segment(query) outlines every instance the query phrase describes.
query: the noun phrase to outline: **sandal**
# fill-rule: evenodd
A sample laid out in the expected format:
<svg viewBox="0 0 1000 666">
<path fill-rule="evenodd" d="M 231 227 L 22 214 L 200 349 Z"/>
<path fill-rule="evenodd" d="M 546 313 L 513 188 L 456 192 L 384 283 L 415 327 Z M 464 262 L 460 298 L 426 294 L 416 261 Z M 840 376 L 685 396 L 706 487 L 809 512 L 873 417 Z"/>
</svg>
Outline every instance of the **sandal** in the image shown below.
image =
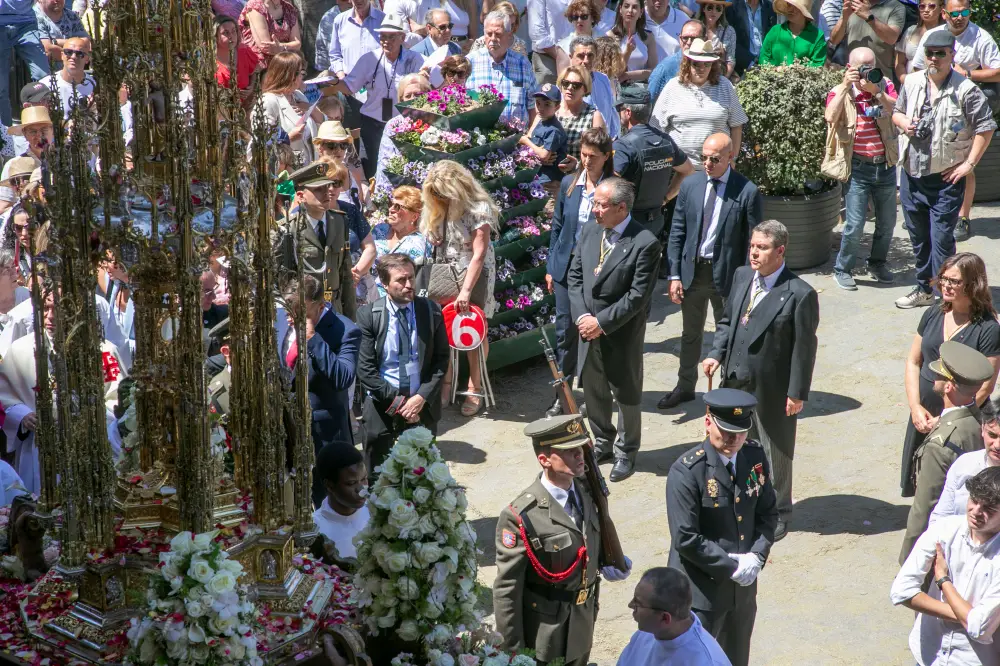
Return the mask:
<svg viewBox="0 0 1000 666">
<path fill-rule="evenodd" d="M 482 398 L 478 397 L 479 396 L 468 395 L 462 405 L 461 414 L 466 417 L 471 417 L 476 415 L 480 410 L 483 403 Z"/>
</svg>

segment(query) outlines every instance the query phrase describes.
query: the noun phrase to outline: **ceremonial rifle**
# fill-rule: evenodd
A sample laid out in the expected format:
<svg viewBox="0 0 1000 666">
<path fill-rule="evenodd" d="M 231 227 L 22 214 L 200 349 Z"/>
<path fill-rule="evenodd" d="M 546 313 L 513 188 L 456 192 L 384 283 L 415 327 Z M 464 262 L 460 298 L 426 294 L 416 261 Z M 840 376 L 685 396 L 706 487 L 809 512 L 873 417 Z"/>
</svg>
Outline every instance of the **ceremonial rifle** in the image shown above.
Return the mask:
<svg viewBox="0 0 1000 666">
<path fill-rule="evenodd" d="M 600 525 L 602 546 L 599 561 L 601 566 L 611 565 L 620 571 L 628 570 L 621 544 L 614 524 L 610 516 L 607 499 L 609 490 L 598 466 L 593 441 L 588 436 L 588 442 L 583 448 L 585 457 L 586 481 L 597 509 Z M 560 397 L 565 413 L 572 414 L 579 413 L 571 387 L 556 362 L 555 352 L 547 339 L 544 328 L 541 328 L 541 344 L 554 379 L 552 385 L 560 389 Z"/>
</svg>

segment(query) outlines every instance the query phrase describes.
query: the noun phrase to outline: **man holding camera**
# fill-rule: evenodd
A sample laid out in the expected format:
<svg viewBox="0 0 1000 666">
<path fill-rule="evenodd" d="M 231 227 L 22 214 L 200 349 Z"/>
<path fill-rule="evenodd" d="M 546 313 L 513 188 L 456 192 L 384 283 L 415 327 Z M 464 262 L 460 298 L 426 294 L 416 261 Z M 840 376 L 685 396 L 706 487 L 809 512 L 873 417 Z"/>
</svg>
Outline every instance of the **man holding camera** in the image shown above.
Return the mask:
<svg viewBox="0 0 1000 666">
<path fill-rule="evenodd" d="M 955 253 L 954 231 L 965 191 L 966 178 L 984 154 L 997 127 L 984 94 L 972 81 L 951 68 L 955 53 L 955 40 L 950 31 L 936 30 L 928 33 L 922 47 L 928 69 L 908 74 L 896 103 L 892 121 L 902 133 L 899 159 L 905 168 L 900 187 L 900 199 L 915 258 L 917 284 L 912 291 L 895 302 L 897 307 L 904 309 L 931 305 L 934 301 L 930 281 L 938 272 L 945 259 Z"/>
<path fill-rule="evenodd" d="M 867 47 L 859 47 L 851 51 L 843 82 L 828 93 L 825 116 L 828 126 L 842 139 L 837 144 L 843 150 L 824 162 L 824 173 L 832 167 L 839 178 L 846 174 L 845 193 L 846 214 L 840 249 L 834 266 L 834 278 L 840 288 L 852 291 L 858 289 L 852 271 L 855 265 L 868 207 L 869 196 L 874 202 L 876 224 L 867 265 L 868 273 L 878 282 L 891 283 L 894 277 L 885 265 L 896 217 L 896 176 L 895 165 L 898 159 L 898 147 L 892 122 L 892 111 L 897 95 L 892 83 L 875 64 L 875 53 Z"/>
</svg>

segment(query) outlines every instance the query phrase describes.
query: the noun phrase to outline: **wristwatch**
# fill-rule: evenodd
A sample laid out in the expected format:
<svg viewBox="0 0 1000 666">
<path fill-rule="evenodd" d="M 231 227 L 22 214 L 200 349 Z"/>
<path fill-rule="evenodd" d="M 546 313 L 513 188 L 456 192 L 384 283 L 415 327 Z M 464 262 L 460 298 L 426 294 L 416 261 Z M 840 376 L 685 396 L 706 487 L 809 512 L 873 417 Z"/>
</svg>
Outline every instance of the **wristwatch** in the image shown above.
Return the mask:
<svg viewBox="0 0 1000 666">
<path fill-rule="evenodd" d="M 875 21 L 876 20 L 873 14 L 870 14 L 865 18 L 866 22 L 871 23 Z"/>
<path fill-rule="evenodd" d="M 953 582 L 950 575 L 946 575 L 940 578 L 935 580 L 935 584 L 936 584 L 940 590 L 945 582 Z"/>
</svg>

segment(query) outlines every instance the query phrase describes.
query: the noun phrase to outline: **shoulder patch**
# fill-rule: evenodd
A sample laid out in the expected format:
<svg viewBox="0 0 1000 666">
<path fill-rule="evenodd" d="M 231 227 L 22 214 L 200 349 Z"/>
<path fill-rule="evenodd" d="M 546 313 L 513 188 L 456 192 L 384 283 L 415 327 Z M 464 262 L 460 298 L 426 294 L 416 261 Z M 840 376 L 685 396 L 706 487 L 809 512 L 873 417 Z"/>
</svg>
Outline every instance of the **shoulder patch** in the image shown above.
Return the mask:
<svg viewBox="0 0 1000 666">
<path fill-rule="evenodd" d="M 517 535 L 512 531 L 507 529 L 503 529 L 501 537 L 502 545 L 507 548 L 514 548 L 517 544 Z"/>
<path fill-rule="evenodd" d="M 704 448 L 699 448 L 682 457 L 682 463 L 689 468 L 691 468 L 698 462 L 705 459 L 705 452 Z"/>
</svg>

